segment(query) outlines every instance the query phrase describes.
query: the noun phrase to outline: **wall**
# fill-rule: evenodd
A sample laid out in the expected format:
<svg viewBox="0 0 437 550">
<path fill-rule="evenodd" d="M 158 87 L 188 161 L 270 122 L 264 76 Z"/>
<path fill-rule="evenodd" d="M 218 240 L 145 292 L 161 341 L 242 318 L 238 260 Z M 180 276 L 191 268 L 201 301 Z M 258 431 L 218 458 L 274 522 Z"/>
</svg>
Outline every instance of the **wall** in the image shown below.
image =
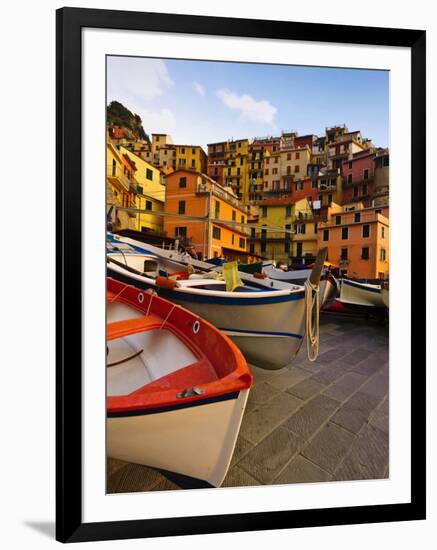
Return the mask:
<svg viewBox="0 0 437 550">
<path fill-rule="evenodd" d="M 38 105 L 38 118 L 45 121 L 44 132 L 46 168 L 38 193 L 34 193 L 35 178 L 24 179 L 20 184 L 29 190 L 32 201 L 22 201 L 22 216 L 31 220 L 39 212 L 38 232 L 44 235 L 44 246 L 31 246 L 26 249 L 28 265 L 45 265 L 44 269 L 32 271 L 32 283 L 37 292 L 32 292 L 30 306 L 26 311 L 27 323 L 33 328 L 25 334 L 27 348 L 32 350 L 31 364 L 17 352 L 23 345 L 23 332 L 16 329 L 23 323 L 23 309 L 17 307 L 17 295 L 22 295 L 29 283 L 28 270 L 16 270 L 13 279 L 7 269 L 1 272 L 3 287 L 10 290 L 3 295 L 2 309 L 9 318 L 3 335 L 8 344 L 4 349 L 3 363 L 14 365 L 7 373 L 9 388 L 19 388 L 21 401 L 26 407 L 17 407 L 17 391 L 4 391 L 0 406 L 5 418 L 14 418 L 2 424 L 2 439 L 13 443 L 15 452 L 1 453 L 0 463 L 6 475 L 2 479 L 3 516 L 2 535 L 3 546 L 10 549 L 54 550 L 61 547 L 53 540 L 54 495 L 55 317 L 55 69 L 55 9 L 66 4 L 82 7 L 103 8 L 102 3 L 95 0 L 53 1 L 38 3 L 26 1 L 5 4 L 2 14 L 5 23 L 0 38 L 3 53 L 3 74 L 9 74 L 14 85 L 2 87 L 4 105 L 3 123 L 9 132 L 1 137 L 3 150 L 8 150 L 11 165 L 22 166 L 22 149 L 7 146 L 22 141 L 23 127 L 35 119 L 35 106 Z M 177 546 L 179 550 L 197 550 L 205 547 L 214 550 L 239 546 L 253 549 L 326 548 L 363 550 L 385 547 L 407 550 L 437 539 L 436 491 L 429 491 L 428 521 L 399 522 L 226 534 L 97 543 L 82 543 L 80 549 L 91 550 L 102 547 L 108 550 L 132 549 L 169 550 Z M 400 4 L 395 10 L 393 3 L 368 0 L 364 9 L 352 14 L 349 0 L 338 0 L 334 11 L 331 4 L 318 0 L 311 3 L 283 3 L 273 12 L 271 4 L 253 0 L 248 11 L 246 4 L 225 0 L 207 5 L 203 2 L 167 0 L 164 6 L 146 5 L 140 0 L 125 0 L 122 6 L 118 0 L 106 0 L 104 7 L 108 9 L 152 10 L 189 14 L 279 19 L 336 24 L 414 28 L 428 28 L 428 68 L 434 67 L 437 61 L 437 21 L 432 16 L 430 3 L 424 0 L 416 0 L 414 10 Z M 435 372 L 429 368 L 428 391 L 429 477 L 428 488 L 435 487 L 437 474 L 430 467 L 437 462 L 437 448 L 433 426 L 437 425 L 437 400 L 431 398 L 437 389 Z M 437 96 L 437 72 L 428 72 L 428 96 L 429 138 L 437 120 L 437 103 L 431 99 Z M 14 238 L 28 240 L 28 224 L 17 224 L 15 208 L 4 208 L 2 214 L 3 228 L 14 228 Z M 428 277 L 429 336 L 437 332 L 437 300 Z M 25 151 L 29 167 L 41 164 L 41 149 L 36 147 Z M 436 245 L 429 238 L 427 256 L 430 275 L 437 272 L 437 260 L 432 249 Z M 22 247 L 10 247 L 8 251 L 11 266 L 22 263 Z M 435 346 L 428 346 L 429 367 L 437 363 Z M 428 201 L 428 223 L 431 230 L 431 201 Z M 428 161 L 432 165 L 430 139 Z M 24 122 L 17 125 L 17 116 Z"/>
</svg>

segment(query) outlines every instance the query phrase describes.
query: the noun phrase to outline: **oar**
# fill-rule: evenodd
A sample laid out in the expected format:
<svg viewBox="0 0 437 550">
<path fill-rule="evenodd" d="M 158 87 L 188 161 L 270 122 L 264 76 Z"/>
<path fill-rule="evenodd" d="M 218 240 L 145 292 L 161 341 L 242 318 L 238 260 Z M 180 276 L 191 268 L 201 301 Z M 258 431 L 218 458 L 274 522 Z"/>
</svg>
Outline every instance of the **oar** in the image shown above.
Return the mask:
<svg viewBox="0 0 437 550">
<path fill-rule="evenodd" d="M 319 250 L 317 254 L 316 260 L 312 269 L 309 279 L 310 283 L 314 286 L 319 284 L 322 272 L 327 255 L 328 249 L 325 247 Z"/>
</svg>

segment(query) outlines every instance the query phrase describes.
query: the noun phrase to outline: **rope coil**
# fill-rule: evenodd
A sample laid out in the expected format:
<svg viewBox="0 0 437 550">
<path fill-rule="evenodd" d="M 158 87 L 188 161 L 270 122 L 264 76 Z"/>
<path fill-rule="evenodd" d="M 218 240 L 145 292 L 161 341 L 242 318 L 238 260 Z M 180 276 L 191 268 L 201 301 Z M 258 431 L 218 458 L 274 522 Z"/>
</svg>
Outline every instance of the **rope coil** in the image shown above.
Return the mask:
<svg viewBox="0 0 437 550">
<path fill-rule="evenodd" d="M 305 305 L 306 343 L 308 360 L 312 362 L 316 361 L 319 351 L 319 285 L 313 285 L 308 278 L 305 282 Z"/>
</svg>

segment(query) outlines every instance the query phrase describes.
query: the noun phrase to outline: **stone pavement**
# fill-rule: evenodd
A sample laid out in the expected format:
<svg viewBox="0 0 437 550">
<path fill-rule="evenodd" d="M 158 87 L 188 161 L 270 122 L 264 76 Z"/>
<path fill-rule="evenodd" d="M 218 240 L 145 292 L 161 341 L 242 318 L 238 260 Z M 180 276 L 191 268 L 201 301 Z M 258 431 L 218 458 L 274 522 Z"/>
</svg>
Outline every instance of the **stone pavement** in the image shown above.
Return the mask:
<svg viewBox="0 0 437 550">
<path fill-rule="evenodd" d="M 308 362 L 304 344 L 295 362 L 280 371 L 269 371 L 251 366 L 254 380 L 230 468 L 223 484 L 224 487 L 348 480 L 388 478 L 389 410 L 388 327 L 376 321 L 322 314 L 320 329 L 320 355 L 315 363 Z M 108 459 L 108 492 L 124 492 L 180 489 L 176 485 L 148 467 Z"/>
</svg>

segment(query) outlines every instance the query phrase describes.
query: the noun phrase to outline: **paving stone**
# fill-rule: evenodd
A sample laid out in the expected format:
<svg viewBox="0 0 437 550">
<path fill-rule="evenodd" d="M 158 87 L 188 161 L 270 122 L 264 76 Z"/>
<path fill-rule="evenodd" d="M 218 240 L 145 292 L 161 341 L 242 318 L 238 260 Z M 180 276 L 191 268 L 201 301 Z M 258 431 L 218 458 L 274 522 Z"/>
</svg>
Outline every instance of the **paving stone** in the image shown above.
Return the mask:
<svg viewBox="0 0 437 550">
<path fill-rule="evenodd" d="M 259 481 L 249 474 L 244 470 L 238 466 L 235 466 L 229 469 L 227 476 L 221 486 L 224 487 L 236 487 L 251 486 L 262 485 Z"/>
<path fill-rule="evenodd" d="M 321 430 L 302 451 L 303 456 L 304 456 L 323 469 L 332 474 L 337 466 L 344 457 L 351 446 L 355 438 L 353 434 L 342 428 L 332 423 L 328 422 Z"/>
<path fill-rule="evenodd" d="M 341 402 L 345 400 L 361 386 L 368 379 L 363 375 L 353 372 L 349 372 L 344 375 L 323 391 L 323 394 L 333 399 L 335 399 Z"/>
<path fill-rule="evenodd" d="M 385 397 L 388 393 L 389 389 L 389 375 L 388 368 L 384 368 L 381 370 L 366 382 L 359 391 L 373 395 L 381 399 Z"/>
<path fill-rule="evenodd" d="M 302 405 L 303 401 L 285 392 L 281 392 L 275 397 L 252 411 L 248 415 L 244 415 L 240 431 L 241 435 L 246 439 L 253 444 L 257 444 Z"/>
<path fill-rule="evenodd" d="M 242 457 L 246 455 L 252 448 L 253 450 L 254 445 L 248 441 L 240 434 L 237 440 L 234 450 L 231 462 L 231 467 L 240 461 Z"/>
<path fill-rule="evenodd" d="M 257 384 L 259 382 L 265 381 L 275 376 L 280 372 L 285 371 L 285 369 L 281 369 L 280 371 L 271 370 L 267 369 L 263 369 L 250 364 L 249 367 L 254 379 L 254 384 Z"/>
<path fill-rule="evenodd" d="M 251 388 L 246 406 L 246 411 L 247 413 L 253 410 L 258 406 L 263 404 L 279 394 L 280 390 L 275 387 L 271 385 L 267 382 L 263 381 L 257 383 Z"/>
<path fill-rule="evenodd" d="M 340 359 L 341 362 L 345 362 L 349 365 L 354 366 L 358 364 L 365 359 L 373 355 L 373 352 L 367 349 L 363 348 L 358 348 L 349 353 Z"/>
<path fill-rule="evenodd" d="M 119 460 L 108 456 L 107 461 L 107 477 L 109 477 L 116 473 L 119 470 L 125 466 L 127 466 L 129 463 L 125 461 Z"/>
<path fill-rule="evenodd" d="M 149 491 L 159 482 L 163 480 L 163 476 L 155 470 L 136 464 L 130 463 L 121 468 L 107 480 L 107 493 L 114 493 Z"/>
<path fill-rule="evenodd" d="M 308 402 L 285 422 L 284 426 L 296 434 L 306 439 L 312 436 L 334 413 L 339 406 L 338 402 L 323 395 L 319 394 Z"/>
<path fill-rule="evenodd" d="M 312 375 L 306 370 L 295 367 L 290 367 L 289 369 L 275 377 L 269 380 L 269 384 L 275 388 L 279 390 L 285 390 L 307 378 Z"/>
<path fill-rule="evenodd" d="M 312 379 L 322 384 L 329 385 L 335 381 L 343 376 L 349 370 L 348 366 L 342 363 L 335 363 L 326 366 L 318 372 L 313 375 Z"/>
<path fill-rule="evenodd" d="M 350 397 L 351 398 L 345 402 L 332 418 L 333 422 L 345 428 L 354 433 L 358 433 L 364 423 L 368 421 L 370 414 L 380 401 L 377 397 L 359 391 Z"/>
<path fill-rule="evenodd" d="M 371 376 L 383 367 L 385 362 L 383 358 L 378 354 L 375 353 L 370 356 L 362 361 L 356 366 L 352 369 L 356 372 L 367 376 Z"/>
<path fill-rule="evenodd" d="M 388 402 L 388 398 L 383 401 L 384 402 L 377 407 L 371 414 L 369 419 L 369 423 L 375 427 L 388 434 L 389 432 L 389 425 Z"/>
<path fill-rule="evenodd" d="M 301 455 L 297 455 L 287 467 L 283 471 L 274 482 L 276 484 L 308 483 L 328 481 L 332 479 L 332 475 L 320 468 L 315 464 L 306 459 Z"/>
<path fill-rule="evenodd" d="M 388 434 L 369 424 L 366 424 L 355 439 L 350 451 L 347 456 L 334 473 L 334 480 L 341 480 L 381 479 L 387 477 L 388 473 L 388 463 L 389 443 Z"/>
<path fill-rule="evenodd" d="M 176 484 L 170 480 L 164 477 L 163 478 L 163 479 L 156 484 L 151 490 L 154 491 L 164 491 L 177 490 L 181 490 L 181 487 L 180 487 Z"/>
<path fill-rule="evenodd" d="M 284 427 L 280 426 L 251 451 L 237 465 L 260 481 L 265 484 L 270 484 L 298 452 L 303 441 Z"/>
<path fill-rule="evenodd" d="M 309 399 L 326 388 L 326 385 L 318 382 L 311 377 L 304 380 L 288 389 L 287 392 L 305 401 Z"/>
<path fill-rule="evenodd" d="M 344 356 L 347 352 L 348 351 L 343 348 L 334 348 L 332 349 L 320 354 L 317 359 L 316 363 L 319 364 L 330 364 L 332 363 L 338 359 Z"/>
</svg>

